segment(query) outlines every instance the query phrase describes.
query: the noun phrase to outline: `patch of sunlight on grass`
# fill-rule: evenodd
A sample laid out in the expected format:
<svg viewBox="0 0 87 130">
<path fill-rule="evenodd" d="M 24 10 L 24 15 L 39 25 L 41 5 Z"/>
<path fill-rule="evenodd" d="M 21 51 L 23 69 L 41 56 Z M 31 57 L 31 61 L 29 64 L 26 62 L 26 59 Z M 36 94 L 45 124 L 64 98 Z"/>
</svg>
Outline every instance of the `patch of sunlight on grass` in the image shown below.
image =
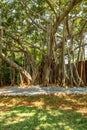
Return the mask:
<svg viewBox="0 0 87 130">
<path fill-rule="evenodd" d="M 7 112 L 2 111 L 1 113 L 0 126 L 0 130 L 31 130 L 62 130 L 87 130 L 87 118 L 83 118 L 81 114 L 70 110 L 66 110 L 56 109 L 58 110 L 52 109 L 45 109 L 33 107 L 21 106 L 15 106 L 10 109 L 10 111 L 5 111 Z"/>
<path fill-rule="evenodd" d="M 87 116 L 86 118 L 87 110 L 87 103 L 86 105 L 87 96 L 81 96 L 81 97 L 77 95 L 78 96 L 63 95 L 59 95 L 55 96 L 51 95 L 49 96 L 42 95 L 38 96 L 22 97 L 15 97 L 15 100 L 14 97 L 1 98 L 0 105 L 0 130 L 87 130 Z M 85 112 L 85 116 L 81 115 Z M 85 102 L 81 99 L 85 99 Z M 76 112 L 79 111 L 80 111 L 80 113 Z M 10 107 L 8 106 L 11 105 Z"/>
<path fill-rule="evenodd" d="M 41 109 L 44 105 L 44 102 L 42 101 L 38 101 L 34 102 L 31 104 L 37 107 L 41 107 Z"/>
</svg>

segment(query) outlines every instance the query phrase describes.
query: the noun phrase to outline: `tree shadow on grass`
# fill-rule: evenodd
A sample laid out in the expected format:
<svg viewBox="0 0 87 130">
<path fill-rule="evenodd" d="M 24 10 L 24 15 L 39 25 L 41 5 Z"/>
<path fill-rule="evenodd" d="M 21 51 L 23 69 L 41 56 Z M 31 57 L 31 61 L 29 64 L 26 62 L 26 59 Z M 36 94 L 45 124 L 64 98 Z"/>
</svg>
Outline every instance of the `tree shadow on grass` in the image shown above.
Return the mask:
<svg viewBox="0 0 87 130">
<path fill-rule="evenodd" d="M 50 109 L 42 109 L 34 107 L 22 106 L 15 106 L 10 109 L 12 110 L 2 113 L 2 115 L 0 121 L 0 130 L 87 130 L 87 118 L 83 118 L 81 114 L 74 111 L 69 110 L 65 110 L 57 109 L 58 110 Z"/>
<path fill-rule="evenodd" d="M 17 106 L 21 104 L 21 105 L 30 106 L 41 108 L 47 109 L 48 108 L 52 108 L 57 109 L 59 108 L 63 110 L 73 110 L 81 113 L 85 116 L 87 116 L 87 95 L 76 95 L 72 94 L 74 95 L 36 95 L 27 97 L 23 96 L 25 97 L 0 97 L 0 110 L 4 111 L 8 109 L 8 106 Z M 3 107 L 4 106 L 6 107 Z"/>
</svg>

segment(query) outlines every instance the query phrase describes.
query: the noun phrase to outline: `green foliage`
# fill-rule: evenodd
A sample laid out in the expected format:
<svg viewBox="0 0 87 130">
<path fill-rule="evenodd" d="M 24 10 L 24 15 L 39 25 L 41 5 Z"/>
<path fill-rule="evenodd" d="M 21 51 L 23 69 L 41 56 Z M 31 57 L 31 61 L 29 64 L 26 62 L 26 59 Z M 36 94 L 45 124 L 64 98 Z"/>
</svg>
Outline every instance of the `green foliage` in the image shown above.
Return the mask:
<svg viewBox="0 0 87 130">
<path fill-rule="evenodd" d="M 15 50 L 14 51 L 15 56 L 14 61 L 21 66 L 23 66 L 24 58 L 25 58 L 24 55 L 26 49 L 24 49 L 24 47 L 27 48 L 28 51 L 32 58 L 32 61 L 34 61 L 35 66 L 40 64 L 43 59 L 42 58 L 44 54 L 44 57 L 48 55 L 48 48 L 50 48 L 53 46 L 48 47 L 48 42 L 50 37 L 51 39 L 52 35 L 56 35 L 52 33 L 55 32 L 54 26 L 57 26 L 56 33 L 60 34 L 62 38 L 63 39 L 59 38 L 58 39 L 59 44 L 61 40 L 66 39 L 66 42 L 70 36 L 73 37 L 74 41 L 75 41 L 74 45 L 73 45 L 75 48 L 75 43 L 79 46 L 79 41 L 81 32 L 85 22 L 86 22 L 86 13 L 87 1 L 85 0 L 83 1 L 72 9 L 68 14 L 66 17 L 66 15 L 58 26 L 55 22 L 59 21 L 61 17 L 67 9 L 70 6 L 71 2 L 70 0 L 49 0 L 51 4 L 48 2 L 44 0 L 27 0 L 23 1 L 17 0 L 10 0 L 12 1 L 7 0 L 3 0 L 1 1 L 0 2 L 0 26 L 2 26 L 4 31 L 3 32 L 3 38 L 4 40 L 2 41 L 4 50 L 6 50 L 8 57 L 11 53 L 11 50 Z M 64 38 L 64 26 L 66 29 L 65 19 L 68 18 L 68 26 L 70 34 L 66 33 L 66 38 Z M 53 53 L 57 54 L 56 56 L 57 62 L 61 52 L 60 48 L 59 48 Z M 21 40 L 23 45 L 17 41 L 19 38 Z M 87 24 L 84 28 L 84 32 L 85 34 Z M 18 39 L 16 40 L 14 40 L 12 36 L 16 37 Z M 76 58 L 78 52 L 79 51 L 75 52 Z M 54 43 L 50 43 L 51 46 Z M 47 35 L 49 34 L 50 36 Z M 56 15 L 55 13 L 56 11 Z M 18 55 L 17 53 L 18 51 Z"/>
<path fill-rule="evenodd" d="M 4 62 L 2 62 L 2 65 L 0 69 L 0 73 L 2 77 L 1 76 L 2 80 L 3 81 L 4 81 L 9 84 L 10 84 L 10 66 Z"/>
</svg>

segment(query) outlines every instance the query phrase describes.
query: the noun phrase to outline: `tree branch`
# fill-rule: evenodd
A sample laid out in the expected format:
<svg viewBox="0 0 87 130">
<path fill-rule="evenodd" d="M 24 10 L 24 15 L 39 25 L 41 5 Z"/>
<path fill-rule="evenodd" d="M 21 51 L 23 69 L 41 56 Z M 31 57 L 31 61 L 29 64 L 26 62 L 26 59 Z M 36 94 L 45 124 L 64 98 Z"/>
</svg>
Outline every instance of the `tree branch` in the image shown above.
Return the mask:
<svg viewBox="0 0 87 130">
<path fill-rule="evenodd" d="M 74 51 L 78 49 L 79 48 L 84 47 L 87 46 L 87 43 L 86 43 L 82 45 L 80 45 L 80 47 L 79 46 L 75 48 L 74 47 Z"/>
<path fill-rule="evenodd" d="M 57 14 L 53 6 L 49 0 L 46 0 L 46 1 L 50 7 L 52 11 L 53 11 L 56 16 L 57 16 Z"/>
<path fill-rule="evenodd" d="M 61 22 L 69 13 L 76 5 L 82 1 L 83 0 L 73 0 L 69 6 L 64 12 L 65 13 L 61 14 L 61 16 L 56 18 L 56 22 L 55 20 L 53 27 L 54 29 L 54 34 L 55 34 L 58 26 Z"/>
<path fill-rule="evenodd" d="M 47 32 L 47 29 L 39 24 L 35 22 L 35 21 L 30 15 L 29 17 L 33 23 L 34 25 L 35 23 L 35 26 L 44 31 Z"/>
<path fill-rule="evenodd" d="M 32 17 L 29 12 L 30 12 L 29 7 L 27 7 L 26 3 L 24 1 L 20 1 L 20 2 L 22 6 L 25 10 L 27 15 L 33 23 L 35 26 L 44 31 L 47 32 L 46 28 L 36 22 L 35 21 Z M 40 17 L 39 13 L 38 16 Z"/>
<path fill-rule="evenodd" d="M 85 27 L 87 24 L 87 20 L 86 20 L 81 29 L 80 32 L 73 34 L 72 37 L 77 36 L 75 35 L 80 35 L 83 31 Z"/>
<path fill-rule="evenodd" d="M 30 10 L 33 14 L 33 15 L 37 16 L 42 20 L 47 23 L 50 23 L 50 21 L 46 19 L 38 13 L 34 12 L 35 11 Z"/>
<path fill-rule="evenodd" d="M 15 62 L 11 60 L 2 53 L 0 51 L 0 58 L 4 60 L 6 63 L 10 64 L 10 66 L 11 66 L 21 73 L 26 79 L 28 82 L 28 80 L 32 81 L 32 78 L 30 74 L 24 69 L 20 66 L 15 63 Z"/>
</svg>

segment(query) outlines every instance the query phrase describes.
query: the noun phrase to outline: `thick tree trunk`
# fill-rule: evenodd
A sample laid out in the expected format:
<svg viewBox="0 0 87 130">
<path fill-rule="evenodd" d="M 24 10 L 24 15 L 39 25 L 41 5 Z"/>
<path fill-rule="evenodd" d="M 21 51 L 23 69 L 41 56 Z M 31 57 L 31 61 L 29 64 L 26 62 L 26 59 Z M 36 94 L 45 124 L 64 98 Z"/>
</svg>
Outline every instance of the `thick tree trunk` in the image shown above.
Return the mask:
<svg viewBox="0 0 87 130">
<path fill-rule="evenodd" d="M 43 71 L 42 78 L 42 82 L 44 85 L 48 85 L 50 80 L 50 61 L 48 61 L 48 57 L 46 58 L 47 57 L 43 58 L 43 64 L 44 62 L 43 66 L 43 70 L 42 73 Z"/>
<path fill-rule="evenodd" d="M 55 33 L 53 33 L 53 27 L 52 23 L 48 26 L 47 35 L 47 55 L 44 60 L 46 60 L 44 62 L 45 64 L 43 68 L 43 78 L 42 79 L 44 84 L 46 84 L 46 85 L 50 83 L 52 78 L 51 75 L 52 77 L 51 72 L 52 67 L 51 69 L 51 67 L 53 59 L 55 59 Z"/>
<path fill-rule="evenodd" d="M 21 73 L 25 79 L 28 84 L 31 82 L 29 81 L 32 81 L 31 75 L 24 69 L 18 65 L 14 62 L 10 60 L 9 61 L 9 57 L 8 59 L 3 53 L 0 53 L 0 58 L 10 65 L 11 66 Z"/>
<path fill-rule="evenodd" d="M 64 49 L 65 44 L 63 40 L 62 44 L 61 53 L 61 78 L 62 76 L 61 80 L 61 84 L 64 88 L 65 86 L 65 77 L 66 79 L 65 74 L 65 57 L 64 59 L 65 53 L 65 47 Z"/>
<path fill-rule="evenodd" d="M 10 79 L 11 85 L 14 85 L 15 83 L 15 70 L 11 65 L 10 68 Z M 11 48 L 11 59 L 10 57 L 11 61 L 14 61 L 15 55 L 14 56 L 14 52 Z"/>
</svg>

